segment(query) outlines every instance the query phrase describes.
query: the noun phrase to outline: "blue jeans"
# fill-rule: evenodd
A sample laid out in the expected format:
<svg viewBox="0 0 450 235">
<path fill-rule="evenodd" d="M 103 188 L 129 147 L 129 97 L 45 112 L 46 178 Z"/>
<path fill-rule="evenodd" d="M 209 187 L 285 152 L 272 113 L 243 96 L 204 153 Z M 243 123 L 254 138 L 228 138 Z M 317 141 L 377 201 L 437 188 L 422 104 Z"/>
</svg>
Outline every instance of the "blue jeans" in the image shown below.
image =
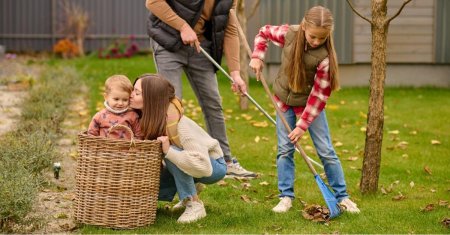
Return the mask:
<svg viewBox="0 0 450 235">
<path fill-rule="evenodd" d="M 310 126 L 308 130 L 318 155 L 323 165 L 329 183 L 335 194 L 336 199 L 339 201 L 349 197 L 347 191 L 342 167 L 340 161 L 333 148 L 325 112 L 323 110 Z M 294 199 L 294 196 L 295 163 L 293 158 L 295 149 L 288 136 L 288 132 L 284 126 L 280 118 L 277 116 L 276 126 L 277 130 L 278 146 L 277 158 L 278 188 L 280 192 L 279 198 L 287 196 Z M 293 110 L 289 108 L 283 115 L 292 129 L 295 129 L 296 116 Z"/>
<path fill-rule="evenodd" d="M 173 163 L 167 159 L 163 159 L 166 165 L 163 169 L 161 173 L 160 180 L 160 189 L 159 193 L 158 200 L 163 201 L 172 201 L 178 191 L 179 199 L 182 200 L 197 194 L 195 186 L 195 183 L 199 182 L 205 184 L 211 184 L 215 183 L 224 178 L 227 168 L 226 163 L 223 157 L 221 157 L 217 159 L 210 158 L 213 170 L 212 175 L 208 177 L 198 178 L 194 178 L 184 172 L 180 169 Z"/>
</svg>

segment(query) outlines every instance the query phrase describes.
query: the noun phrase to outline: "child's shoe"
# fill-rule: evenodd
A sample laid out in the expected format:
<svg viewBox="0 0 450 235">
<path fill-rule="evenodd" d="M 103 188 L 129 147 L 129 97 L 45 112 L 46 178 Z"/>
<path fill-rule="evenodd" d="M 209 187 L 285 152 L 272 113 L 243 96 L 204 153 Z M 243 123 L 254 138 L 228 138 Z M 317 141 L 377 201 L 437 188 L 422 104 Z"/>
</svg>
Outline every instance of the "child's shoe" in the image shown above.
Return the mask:
<svg viewBox="0 0 450 235">
<path fill-rule="evenodd" d="M 280 201 L 272 210 L 277 213 L 284 213 L 288 211 L 292 206 L 292 199 L 289 197 L 284 197 L 280 198 Z"/>
<path fill-rule="evenodd" d="M 360 213 L 360 210 L 355 203 L 348 198 L 347 198 L 343 200 L 339 203 L 343 208 L 344 206 L 344 210 L 350 213 Z"/>
</svg>

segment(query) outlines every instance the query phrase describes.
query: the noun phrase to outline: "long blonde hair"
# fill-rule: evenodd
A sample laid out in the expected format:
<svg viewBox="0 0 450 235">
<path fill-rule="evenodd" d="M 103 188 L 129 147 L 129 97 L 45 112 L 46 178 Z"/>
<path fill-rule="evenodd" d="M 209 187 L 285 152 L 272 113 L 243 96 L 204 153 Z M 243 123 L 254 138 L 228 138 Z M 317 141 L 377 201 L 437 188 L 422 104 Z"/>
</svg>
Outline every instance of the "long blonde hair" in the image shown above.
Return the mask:
<svg viewBox="0 0 450 235">
<path fill-rule="evenodd" d="M 175 97 L 175 89 L 171 83 L 157 74 L 143 74 L 137 78 L 135 82 L 141 80 L 143 104 L 143 107 L 140 113 L 140 124 L 144 139 L 148 139 L 150 140 L 155 139 L 160 136 L 166 135 L 167 113 L 170 101 Z"/>
<path fill-rule="evenodd" d="M 329 73 L 331 84 L 331 90 L 335 90 L 339 89 L 338 74 L 338 64 L 335 49 L 334 50 L 333 36 L 334 22 L 332 14 L 330 10 L 321 6 L 315 6 L 308 10 L 300 24 L 306 27 L 321 27 L 330 31 L 329 35 L 325 42 L 329 58 Z M 299 92 L 306 87 L 306 76 L 305 67 L 303 59 L 305 51 L 306 40 L 304 31 L 301 26 L 295 37 L 293 47 L 290 53 L 290 59 L 284 73 L 288 76 L 290 89 L 295 92 Z"/>
</svg>

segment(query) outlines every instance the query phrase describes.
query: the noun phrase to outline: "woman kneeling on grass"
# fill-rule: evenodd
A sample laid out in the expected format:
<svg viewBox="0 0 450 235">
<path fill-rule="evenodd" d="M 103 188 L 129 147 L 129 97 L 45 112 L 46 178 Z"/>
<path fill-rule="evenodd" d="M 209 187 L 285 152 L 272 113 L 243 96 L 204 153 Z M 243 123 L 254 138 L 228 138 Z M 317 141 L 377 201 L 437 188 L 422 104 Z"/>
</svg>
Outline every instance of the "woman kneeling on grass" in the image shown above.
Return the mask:
<svg viewBox="0 0 450 235">
<path fill-rule="evenodd" d="M 168 119 L 173 119 L 167 115 L 170 103 L 175 99 L 175 90 L 172 84 L 159 75 L 153 74 L 145 74 L 138 77 L 134 84 L 134 89 L 130 98 L 130 107 L 136 109 L 140 115 L 140 119 L 141 129 L 144 139 L 152 140 L 156 139 L 162 141 L 162 148 L 164 155 L 164 167 L 162 170 L 160 180 L 160 190 L 158 200 L 165 201 L 172 201 L 177 192 L 181 202 L 177 207 L 186 207 L 185 212 L 176 220 L 180 223 L 190 223 L 207 216 L 203 203 L 199 198 L 195 183 L 212 184 L 224 178 L 227 169 L 223 154 L 218 141 L 209 136 L 200 126 L 186 116 L 180 116 L 177 128 L 179 143 L 178 147 L 168 139 Z"/>
</svg>

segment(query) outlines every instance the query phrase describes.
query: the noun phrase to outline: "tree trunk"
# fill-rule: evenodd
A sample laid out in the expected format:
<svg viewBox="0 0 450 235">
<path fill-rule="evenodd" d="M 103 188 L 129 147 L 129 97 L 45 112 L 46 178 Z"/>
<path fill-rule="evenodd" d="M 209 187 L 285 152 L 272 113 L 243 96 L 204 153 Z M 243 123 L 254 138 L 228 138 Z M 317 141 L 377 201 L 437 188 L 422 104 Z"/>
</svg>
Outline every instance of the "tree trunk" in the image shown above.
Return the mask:
<svg viewBox="0 0 450 235">
<path fill-rule="evenodd" d="M 249 62 L 246 48 L 245 47 L 241 42 L 240 45 L 240 74 L 247 86 L 247 91 L 249 94 L 249 85 L 248 66 Z M 247 18 L 245 14 L 245 0 L 240 0 L 238 1 L 237 10 L 237 17 L 244 33 L 246 36 L 247 30 Z M 244 96 L 240 96 L 240 100 L 239 101 L 241 110 L 247 110 L 249 105 L 248 104 L 248 98 Z"/>
<path fill-rule="evenodd" d="M 376 192 L 378 188 L 378 182 L 380 170 L 381 155 L 383 134 L 384 114 L 384 87 L 386 75 L 386 59 L 387 37 L 388 26 L 386 17 L 387 11 L 387 0 L 377 0 L 372 2 L 372 52 L 371 57 L 372 61 L 370 83 L 370 90 L 369 107 L 366 134 L 365 147 L 362 171 L 362 175 L 360 185 L 360 189 L 363 194 Z"/>
</svg>

